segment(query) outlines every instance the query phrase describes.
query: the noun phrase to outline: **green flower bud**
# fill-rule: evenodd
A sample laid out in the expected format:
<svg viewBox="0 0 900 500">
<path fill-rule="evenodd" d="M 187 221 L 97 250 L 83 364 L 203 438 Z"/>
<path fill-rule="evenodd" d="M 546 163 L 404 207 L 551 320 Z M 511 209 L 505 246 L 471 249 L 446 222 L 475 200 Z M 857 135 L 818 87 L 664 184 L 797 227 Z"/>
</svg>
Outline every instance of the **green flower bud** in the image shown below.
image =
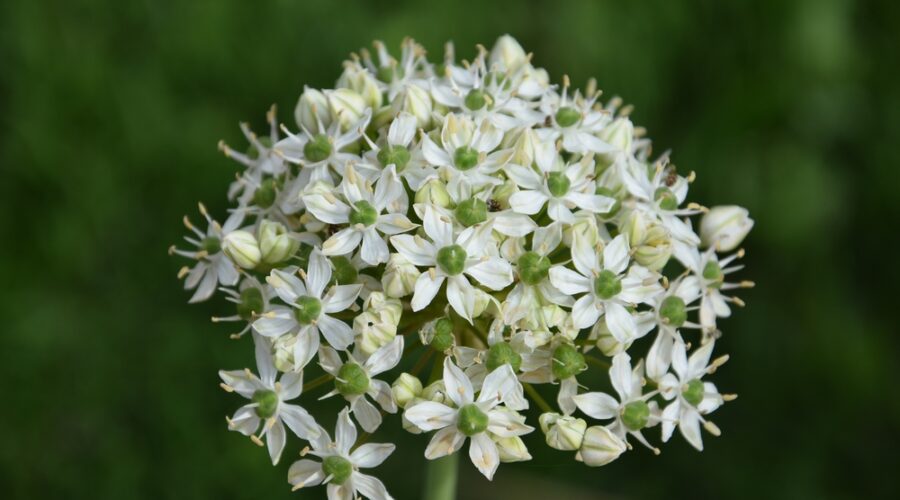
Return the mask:
<svg viewBox="0 0 900 500">
<path fill-rule="evenodd" d="M 349 215 L 349 223 L 352 225 L 361 224 L 367 227 L 375 223 L 378 217 L 378 211 L 367 201 L 361 200 L 354 203 L 354 205 Z"/>
<path fill-rule="evenodd" d="M 570 186 L 570 181 L 566 175 L 562 172 L 549 172 L 547 179 L 547 186 L 551 195 L 558 198 L 563 196 L 568 193 Z"/>
<path fill-rule="evenodd" d="M 330 484 L 343 485 L 351 476 L 353 472 L 353 467 L 350 461 L 340 456 L 333 455 L 324 458 L 322 465 L 323 472 L 326 477 L 331 476 Z"/>
<path fill-rule="evenodd" d="M 579 373 L 587 368 L 584 357 L 577 349 L 576 347 L 570 344 L 562 344 L 554 350 L 552 357 L 552 365 L 551 369 L 555 378 L 559 380 L 563 380 L 571 377 Z"/>
<path fill-rule="evenodd" d="M 377 156 L 378 161 L 384 168 L 391 164 L 395 165 L 397 172 L 402 172 L 408 163 L 411 156 L 409 151 L 406 147 L 398 145 L 387 145 L 378 151 Z"/>
<path fill-rule="evenodd" d="M 437 179 L 431 179 L 421 186 L 421 188 L 416 192 L 415 199 L 415 203 L 429 203 L 444 208 L 450 207 L 451 199 L 444 183 Z"/>
<path fill-rule="evenodd" d="M 450 276 L 460 275 L 465 268 L 465 264 L 467 256 L 466 251 L 459 245 L 454 244 L 441 248 L 437 253 L 436 260 L 439 267 Z"/>
<path fill-rule="evenodd" d="M 420 380 L 416 377 L 408 373 L 402 373 L 395 381 L 392 385 L 392 394 L 398 406 L 404 408 L 415 398 L 419 397 L 423 391 L 423 386 Z"/>
<path fill-rule="evenodd" d="M 678 201 L 674 193 L 669 189 L 665 187 L 659 187 L 654 194 L 654 200 L 658 203 L 660 208 L 664 210 L 670 210 L 668 211 L 676 210 L 678 206 Z"/>
<path fill-rule="evenodd" d="M 551 262 L 548 258 L 533 251 L 527 251 L 521 255 L 518 260 L 517 267 L 519 276 L 522 282 L 529 285 L 537 285 L 549 276 L 549 270 L 551 266 Z"/>
<path fill-rule="evenodd" d="M 471 89 L 465 98 L 464 101 L 467 108 L 473 111 L 477 111 L 485 106 L 487 101 L 484 92 L 478 89 Z"/>
<path fill-rule="evenodd" d="M 659 316 L 669 325 L 676 328 L 680 327 L 685 323 L 687 316 L 686 306 L 684 300 L 679 297 L 674 295 L 670 295 L 663 300 L 659 308 Z"/>
<path fill-rule="evenodd" d="M 261 290 L 255 287 L 248 287 L 241 292 L 240 297 L 240 301 L 236 306 L 238 316 L 245 320 L 250 320 L 253 316 L 254 312 L 256 314 L 262 313 L 264 309 L 264 299 Z"/>
<path fill-rule="evenodd" d="M 486 414 L 474 404 L 468 404 L 459 409 L 457 427 L 463 434 L 470 437 L 485 431 L 487 429 L 489 420 Z"/>
<path fill-rule="evenodd" d="M 708 285 L 713 288 L 718 288 L 724 283 L 724 274 L 718 262 L 710 259 L 704 267 L 702 272 L 703 278 L 709 282 Z"/>
<path fill-rule="evenodd" d="M 473 198 L 462 202 L 458 205 L 454 213 L 457 219 L 463 226 L 468 227 L 487 221 L 487 204 L 483 201 L 477 198 Z"/>
<path fill-rule="evenodd" d="M 703 382 L 698 379 L 693 379 L 687 383 L 687 387 L 683 388 L 682 395 L 685 401 L 696 407 L 703 401 L 705 390 Z"/>
<path fill-rule="evenodd" d="M 581 118 L 581 114 L 578 110 L 568 106 L 564 106 L 559 109 L 555 115 L 556 121 L 561 127 L 568 127 L 576 124 Z"/>
<path fill-rule="evenodd" d="M 257 390 L 252 396 L 251 400 L 258 405 L 255 409 L 256 413 L 260 418 L 267 419 L 275 415 L 279 402 L 277 394 L 273 391 L 269 390 Z"/>
<path fill-rule="evenodd" d="M 304 155 L 306 159 L 312 162 L 318 162 L 327 159 L 331 154 L 333 148 L 328 136 L 324 134 L 318 134 L 309 140 L 304 147 Z"/>
<path fill-rule="evenodd" d="M 633 431 L 637 431 L 645 427 L 649 421 L 650 411 L 648 404 L 640 399 L 626 404 L 622 412 L 621 418 L 624 425 L 629 429 Z"/>
<path fill-rule="evenodd" d="M 254 205 L 264 209 L 270 208 L 275 202 L 277 195 L 277 181 L 273 178 L 268 178 L 263 180 L 260 186 L 254 193 L 252 201 Z"/>
<path fill-rule="evenodd" d="M 346 397 L 354 396 L 363 394 L 368 390 L 370 383 L 369 377 L 361 366 L 355 363 L 350 362 L 343 365 L 335 378 L 335 386 L 339 393 Z"/>
<path fill-rule="evenodd" d="M 259 230 L 259 245 L 262 256 L 262 261 L 268 264 L 275 264 L 286 261 L 296 252 L 301 243 L 289 234 L 287 229 L 283 224 L 267 220 L 262 220 Z"/>
<path fill-rule="evenodd" d="M 499 342 L 494 344 L 489 348 L 485 364 L 490 372 L 506 364 L 510 365 L 514 372 L 518 371 L 522 362 L 521 356 L 511 347 L 509 343 L 503 342 Z"/>
<path fill-rule="evenodd" d="M 472 168 L 478 164 L 479 156 L 478 152 L 473 148 L 466 146 L 460 146 L 454 153 L 454 164 L 458 170 L 465 171 Z"/>
<path fill-rule="evenodd" d="M 594 293 L 600 298 L 606 300 L 610 299 L 620 293 L 622 289 L 621 282 L 613 272 L 608 270 L 602 270 L 594 280 Z"/>
<path fill-rule="evenodd" d="M 261 252 L 255 236 L 247 231 L 241 230 L 236 230 L 225 236 L 223 250 L 225 254 L 233 260 L 235 264 L 246 269 L 253 269 L 260 263 L 261 257 Z"/>
<path fill-rule="evenodd" d="M 437 320 L 434 325 L 434 334 L 430 344 L 432 348 L 439 352 L 443 352 L 452 347 L 455 340 L 453 332 L 453 324 L 451 320 L 445 317 Z"/>
<path fill-rule="evenodd" d="M 493 434 L 491 437 L 497 446 L 500 462 L 507 463 L 526 461 L 531 460 L 531 456 L 524 442 L 519 436 L 505 437 L 499 437 Z"/>
<path fill-rule="evenodd" d="M 308 325 L 317 320 L 321 313 L 321 302 L 316 298 L 308 296 L 301 296 L 296 300 L 295 315 L 298 322 L 303 325 Z"/>
</svg>

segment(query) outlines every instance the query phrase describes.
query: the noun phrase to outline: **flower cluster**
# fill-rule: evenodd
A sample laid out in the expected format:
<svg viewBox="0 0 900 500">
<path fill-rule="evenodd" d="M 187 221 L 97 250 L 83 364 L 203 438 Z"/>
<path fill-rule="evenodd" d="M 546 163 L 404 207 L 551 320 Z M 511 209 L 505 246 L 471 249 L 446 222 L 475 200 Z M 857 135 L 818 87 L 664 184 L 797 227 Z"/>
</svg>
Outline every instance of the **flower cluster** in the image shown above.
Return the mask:
<svg viewBox="0 0 900 500">
<path fill-rule="evenodd" d="M 472 61 L 457 61 L 449 43 L 440 64 L 429 63 L 422 47 L 407 39 L 396 59 L 378 42 L 373 53 L 352 54 L 333 90 L 304 89 L 294 112 L 295 125 L 279 125 L 274 108 L 268 114 L 269 133 L 260 136 L 241 124 L 250 148 L 242 154 L 221 142 L 220 151 L 243 166 L 227 193 L 235 206 L 221 225 L 200 207 L 208 229 L 204 232 L 185 219 L 193 249 L 171 251 L 197 262 L 179 272 L 196 303 L 220 291 L 234 306 L 234 314 L 213 319 L 241 325 L 234 338 L 253 338 L 257 370 L 221 371 L 222 387 L 250 400 L 228 419 L 228 427 L 267 447 L 273 464 L 278 462 L 290 433 L 304 442 L 304 458 L 290 466 L 289 481 L 297 488 L 326 483 L 329 498 L 390 498 L 382 482 L 360 470 L 377 466 L 394 451 L 394 444 L 357 443 L 357 423 L 367 434 L 377 431 L 387 415 L 401 413 L 396 421 L 412 433 L 433 433 L 423 453 L 430 460 L 467 449 L 473 465 L 490 480 L 501 463 L 531 459 L 523 437 L 540 427 L 547 445 L 593 467 L 611 462 L 636 442 L 659 454 L 649 432 L 659 423 L 659 441 L 668 441 L 676 430 L 699 451 L 703 433 L 720 434 L 709 415 L 732 397 L 706 380 L 728 357 L 712 357 L 720 320 L 743 302 L 731 292 L 753 284 L 731 279 L 744 252 L 737 247 L 754 224 L 745 209 L 734 206 L 708 208 L 686 201 L 693 174 L 682 175 L 665 155 L 652 158 L 650 142 L 617 97 L 603 103 L 593 80 L 582 91 L 553 83 L 514 39 L 503 35 L 490 51 L 480 47 Z M 333 439 L 308 411 L 317 401 L 305 395 L 324 385 L 332 390 L 318 396 L 344 398 Z"/>
</svg>

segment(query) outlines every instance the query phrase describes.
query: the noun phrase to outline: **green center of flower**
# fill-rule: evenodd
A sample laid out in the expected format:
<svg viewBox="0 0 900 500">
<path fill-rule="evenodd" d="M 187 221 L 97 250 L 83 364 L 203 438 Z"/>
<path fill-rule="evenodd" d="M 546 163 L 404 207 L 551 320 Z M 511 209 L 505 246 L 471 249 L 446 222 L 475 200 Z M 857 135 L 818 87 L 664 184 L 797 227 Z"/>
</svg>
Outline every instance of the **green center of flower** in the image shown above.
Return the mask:
<svg viewBox="0 0 900 500">
<path fill-rule="evenodd" d="M 267 419 L 275 415 L 278 405 L 278 396 L 274 391 L 268 390 L 257 390 L 252 396 L 251 400 L 258 405 L 255 410 L 257 414 L 260 418 Z"/>
<path fill-rule="evenodd" d="M 562 127 L 568 127 L 577 123 L 581 118 L 581 113 L 573 107 L 564 106 L 558 110 L 555 116 L 556 122 Z"/>
<path fill-rule="evenodd" d="M 331 480 L 329 482 L 337 485 L 341 485 L 349 479 L 353 471 L 353 467 L 350 461 L 342 457 L 334 455 L 323 458 L 322 469 L 326 477 L 331 476 Z"/>
<path fill-rule="evenodd" d="M 277 184 L 274 178 L 268 178 L 262 182 L 259 188 L 254 192 L 253 201 L 254 204 L 261 208 L 266 209 L 270 208 L 275 202 L 277 195 Z"/>
<path fill-rule="evenodd" d="M 240 302 L 237 303 L 236 308 L 238 316 L 245 320 L 250 320 L 255 312 L 258 314 L 263 312 L 264 305 L 264 301 L 262 293 L 257 287 L 248 287 L 241 292 L 240 297 Z"/>
<path fill-rule="evenodd" d="M 704 267 L 702 274 L 704 279 L 708 281 L 710 287 L 717 288 L 721 286 L 724 281 L 724 274 L 722 271 L 721 267 L 717 261 L 709 261 Z"/>
<path fill-rule="evenodd" d="M 506 342 L 498 342 L 491 346 L 487 354 L 485 364 L 490 372 L 506 364 L 510 365 L 514 372 L 518 371 L 521 365 L 522 360 L 520 355 Z"/>
<path fill-rule="evenodd" d="M 563 380 L 572 377 L 587 368 L 584 357 L 572 344 L 562 344 L 555 349 L 552 356 L 552 374 L 559 380 Z"/>
<path fill-rule="evenodd" d="M 471 89 L 465 98 L 464 102 L 466 107 L 471 110 L 474 111 L 478 110 L 484 107 L 486 103 L 486 98 L 484 92 L 478 89 Z"/>
<path fill-rule="evenodd" d="M 704 397 L 705 389 L 702 381 L 698 379 L 693 379 L 687 383 L 681 394 L 686 402 L 696 407 L 701 403 Z"/>
<path fill-rule="evenodd" d="M 439 352 L 444 352 L 452 346 L 454 341 L 453 328 L 453 324 L 451 320 L 445 317 L 436 321 L 434 328 L 435 329 L 433 337 L 430 344 L 432 348 Z"/>
<path fill-rule="evenodd" d="M 298 322 L 304 325 L 308 325 L 317 320 L 321 312 L 321 302 L 316 298 L 308 296 L 301 296 L 296 300 L 295 315 Z"/>
<path fill-rule="evenodd" d="M 488 208 L 486 203 L 479 199 L 473 198 L 462 202 L 456 208 L 454 213 L 457 219 L 463 226 L 467 227 L 487 221 L 487 214 Z"/>
<path fill-rule="evenodd" d="M 547 181 L 547 186 L 551 195 L 558 198 L 563 196 L 569 191 L 570 185 L 570 181 L 566 175 L 562 172 L 552 172 L 548 174 Z"/>
<path fill-rule="evenodd" d="M 436 260 L 438 265 L 447 275 L 452 276 L 461 274 L 465 268 L 465 263 L 467 256 L 466 252 L 461 246 L 454 244 L 442 248 L 438 250 Z"/>
<path fill-rule="evenodd" d="M 392 164 L 396 166 L 396 171 L 401 172 L 406 166 L 410 159 L 410 152 L 406 147 L 398 145 L 388 145 L 378 151 L 377 156 L 379 163 L 385 167 Z"/>
<path fill-rule="evenodd" d="M 479 156 L 478 152 L 472 148 L 467 146 L 463 146 L 456 149 L 454 153 L 454 165 L 459 170 L 466 171 L 476 166 L 478 162 Z"/>
<path fill-rule="evenodd" d="M 332 145 L 328 137 L 324 134 L 318 134 L 309 140 L 304 147 L 304 154 L 306 159 L 312 162 L 318 162 L 326 159 L 332 154 Z"/>
<path fill-rule="evenodd" d="M 386 83 L 390 83 L 396 78 L 402 78 L 404 74 L 403 70 L 399 67 L 394 65 L 388 65 L 379 67 L 376 73 L 376 77 L 380 80 Z"/>
<path fill-rule="evenodd" d="M 602 270 L 594 280 L 594 293 L 600 298 L 606 300 L 610 299 L 620 293 L 622 289 L 621 281 L 617 278 L 616 274 L 608 270 Z"/>
<path fill-rule="evenodd" d="M 551 265 L 551 261 L 545 256 L 543 256 L 533 251 L 527 251 L 518 259 L 517 268 L 521 281 L 528 285 L 536 285 L 543 281 L 548 276 Z"/>
<path fill-rule="evenodd" d="M 660 208 L 669 211 L 677 209 L 678 203 L 676 196 L 671 190 L 665 187 L 660 187 L 655 191 L 654 198 L 656 202 L 658 202 Z"/>
<path fill-rule="evenodd" d="M 353 208 L 349 215 L 349 223 L 352 225 L 361 224 L 365 226 L 369 226 L 373 224 L 377 221 L 378 213 L 376 209 L 369 202 L 364 200 L 361 200 L 354 203 Z"/>
<path fill-rule="evenodd" d="M 685 322 L 687 318 L 687 313 L 684 300 L 677 296 L 671 295 L 673 296 L 666 297 L 662 302 L 659 309 L 659 314 L 669 325 L 677 328 L 682 326 Z"/>
<path fill-rule="evenodd" d="M 330 258 L 334 269 L 333 271 L 332 278 L 337 285 L 356 284 L 358 279 L 358 272 L 356 268 L 346 256 L 338 256 Z"/>
<path fill-rule="evenodd" d="M 364 394 L 368 389 L 370 384 L 370 380 L 364 369 L 360 365 L 351 362 L 343 365 L 335 378 L 335 385 L 338 392 L 344 396 L 354 396 Z"/>
<path fill-rule="evenodd" d="M 645 427 L 649 421 L 650 411 L 649 407 L 646 402 L 639 400 L 626 404 L 622 412 L 622 422 L 627 428 L 633 431 L 637 431 Z"/>
<path fill-rule="evenodd" d="M 485 431 L 487 429 L 489 420 L 486 414 L 474 404 L 467 404 L 459 409 L 457 427 L 463 434 L 470 437 Z"/>
<path fill-rule="evenodd" d="M 221 251 L 221 243 L 219 239 L 212 236 L 210 236 L 203 239 L 200 246 L 202 250 L 206 252 L 209 255 L 213 255 Z"/>
</svg>

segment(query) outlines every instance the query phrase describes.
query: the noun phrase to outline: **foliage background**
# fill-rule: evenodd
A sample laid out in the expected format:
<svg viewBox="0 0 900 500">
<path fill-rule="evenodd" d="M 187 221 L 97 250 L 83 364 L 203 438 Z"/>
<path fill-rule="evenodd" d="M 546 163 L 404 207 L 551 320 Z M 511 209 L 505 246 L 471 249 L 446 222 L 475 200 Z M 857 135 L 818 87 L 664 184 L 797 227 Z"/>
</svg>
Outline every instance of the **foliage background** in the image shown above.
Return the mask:
<svg viewBox="0 0 900 500">
<path fill-rule="evenodd" d="M 346 55 L 379 37 L 395 48 L 405 34 L 422 41 L 436 57 L 450 38 L 463 58 L 509 31 L 558 79 L 566 71 L 579 86 L 594 74 L 607 95 L 621 95 L 636 105 L 635 120 L 648 128 L 659 152 L 672 147 L 677 165 L 698 174 L 693 193 L 702 204 L 736 203 L 749 207 L 758 224 L 748 240 L 745 274 L 759 285 L 743 296 L 750 306 L 726 323 L 721 347 L 733 360 L 716 375 L 719 387 L 742 396 L 715 415 L 724 434 L 699 455 L 677 437 L 658 458 L 641 449 L 602 469 L 586 469 L 561 452 L 538 453 L 533 463 L 502 467 L 493 485 L 463 465 L 463 498 L 540 498 L 551 494 L 579 498 L 897 498 L 900 407 L 896 389 L 897 317 L 898 182 L 900 115 L 899 3 L 843 0 L 486 2 L 194 1 L 9 0 L 0 5 L 0 346 L 0 428 L 0 497 L 12 498 L 288 498 L 287 463 L 271 468 L 263 451 L 226 429 L 223 418 L 239 401 L 217 389 L 216 369 L 250 364 L 248 345 L 228 341 L 229 328 L 205 320 L 224 311 L 221 302 L 189 307 L 174 274 L 181 264 L 165 252 L 183 233 L 179 219 L 202 199 L 219 215 L 225 210 L 224 191 L 235 170 L 214 148 L 219 138 L 242 145 L 236 123 L 246 119 L 260 129 L 267 106 L 276 101 L 287 123 L 302 85 L 331 86 Z M 404 443 L 380 472 L 396 497 L 415 498 L 420 488 L 425 440 L 389 430 L 383 436 Z"/>
</svg>

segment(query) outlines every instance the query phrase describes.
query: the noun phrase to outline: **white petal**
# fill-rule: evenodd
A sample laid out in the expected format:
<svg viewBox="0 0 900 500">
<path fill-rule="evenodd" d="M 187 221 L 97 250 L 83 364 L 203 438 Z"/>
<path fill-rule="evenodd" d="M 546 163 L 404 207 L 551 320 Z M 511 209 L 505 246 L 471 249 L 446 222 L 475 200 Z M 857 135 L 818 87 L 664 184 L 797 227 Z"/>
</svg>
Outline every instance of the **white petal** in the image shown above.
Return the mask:
<svg viewBox="0 0 900 500">
<path fill-rule="evenodd" d="M 382 463 L 396 448 L 395 444 L 385 443 L 367 443 L 360 446 L 351 453 L 350 458 L 354 465 L 360 468 L 371 468 L 376 467 Z"/>
<path fill-rule="evenodd" d="M 362 285 L 358 284 L 352 285 L 338 285 L 331 287 L 326 295 L 322 299 L 322 312 L 330 314 L 346 310 L 356 299 L 362 289 Z"/>
<path fill-rule="evenodd" d="M 473 266 L 468 267 L 464 272 L 471 276 L 483 285 L 493 290 L 501 290 L 511 284 L 513 280 L 512 269 L 511 265 L 504 259 L 497 257 L 491 257 Z"/>
<path fill-rule="evenodd" d="M 499 452 L 494 442 L 488 437 L 486 433 L 481 433 L 471 437 L 469 449 L 469 455 L 472 462 L 478 469 L 488 480 L 492 480 L 494 474 L 499 464 Z"/>
<path fill-rule="evenodd" d="M 374 432 L 382 424 L 382 418 L 381 414 L 376 407 L 369 402 L 365 397 L 358 397 L 351 404 L 355 417 L 365 432 L 370 433 Z"/>
<path fill-rule="evenodd" d="M 456 313 L 471 323 L 474 312 L 475 304 L 475 289 L 463 275 L 452 276 L 448 281 L 447 290 L 447 300 Z"/>
<path fill-rule="evenodd" d="M 288 480 L 290 484 L 301 487 L 314 486 L 320 484 L 325 477 L 321 463 L 312 460 L 304 459 L 294 462 L 291 466 L 288 472 Z"/>
<path fill-rule="evenodd" d="M 413 138 L 416 130 L 416 118 L 408 112 L 400 112 L 395 118 L 391 124 L 388 133 L 388 144 L 396 146 L 407 146 Z"/>
<path fill-rule="evenodd" d="M 662 422 L 661 423 L 661 440 L 666 443 L 671 437 L 677 423 L 680 411 L 680 404 L 678 401 L 674 401 L 667 406 L 663 411 L 661 415 Z"/>
<path fill-rule="evenodd" d="M 616 355 L 613 359 L 609 374 L 611 383 L 623 402 L 632 399 L 632 373 L 630 357 L 627 353 L 623 352 Z"/>
<path fill-rule="evenodd" d="M 589 292 L 591 288 L 591 280 L 582 275 L 563 266 L 555 266 L 550 269 L 549 274 L 551 283 L 561 292 L 568 295 L 574 295 L 582 293 Z"/>
<path fill-rule="evenodd" d="M 406 215 L 399 213 L 388 213 L 379 216 L 375 227 L 382 233 L 390 235 L 394 235 L 408 231 L 418 226 L 417 224 L 412 223 Z"/>
<path fill-rule="evenodd" d="M 593 418 L 602 420 L 615 418 L 618 414 L 619 404 L 613 397 L 601 392 L 589 392 L 574 396 L 573 399 L 578 409 L 587 415 Z"/>
<path fill-rule="evenodd" d="M 325 287 L 331 279 L 332 273 L 331 267 L 327 258 L 321 254 L 318 250 L 314 249 L 310 255 L 309 260 L 306 282 L 309 295 L 315 298 L 321 298 Z"/>
<path fill-rule="evenodd" d="M 445 357 L 443 365 L 443 379 L 447 394 L 457 407 L 461 407 L 474 401 L 474 391 L 470 380 L 453 362 L 450 357 Z"/>
<path fill-rule="evenodd" d="M 377 265 L 388 261 L 390 253 L 386 243 L 374 228 L 370 228 L 363 233 L 363 241 L 360 255 L 363 261 L 371 265 Z"/>
<path fill-rule="evenodd" d="M 372 476 L 364 474 L 355 471 L 352 475 L 353 486 L 366 498 L 373 500 L 393 500 L 387 491 L 383 483 L 378 479 Z"/>
<path fill-rule="evenodd" d="M 278 337 L 287 333 L 295 329 L 298 325 L 292 309 L 286 307 L 276 306 L 270 311 L 266 313 L 254 321 L 252 325 L 254 330 L 266 337 Z"/>
<path fill-rule="evenodd" d="M 273 465 L 277 465 L 286 443 L 286 434 L 284 426 L 280 420 L 276 419 L 271 427 L 266 433 L 266 438 L 269 454 Z"/>
<path fill-rule="evenodd" d="M 426 205 L 423 221 L 423 227 L 426 233 L 438 248 L 441 248 L 453 244 L 453 226 L 451 221 L 430 205 Z"/>
<path fill-rule="evenodd" d="M 416 281 L 413 298 L 411 302 L 412 311 L 418 311 L 423 309 L 431 303 L 443 283 L 445 278 L 442 276 L 435 276 L 433 280 L 430 272 L 423 272 L 418 277 Z"/>
<path fill-rule="evenodd" d="M 322 254 L 328 256 L 345 255 L 355 250 L 359 245 L 362 238 L 362 233 L 353 227 L 340 230 L 323 243 L 322 248 Z"/>
<path fill-rule="evenodd" d="M 437 251 L 433 244 L 420 237 L 416 236 L 403 234 L 390 237 L 391 243 L 397 250 L 401 254 L 412 264 L 418 266 L 434 266 Z"/>
<path fill-rule="evenodd" d="M 452 454 L 459 450 L 465 441 L 466 436 L 457 430 L 453 425 L 443 428 L 436 432 L 427 446 L 424 454 L 427 459 L 432 460 Z"/>
<path fill-rule="evenodd" d="M 519 383 L 510 365 L 504 364 L 491 372 L 485 378 L 477 401 L 480 403 L 488 403 L 492 407 L 507 399 L 510 394 L 516 391 L 522 392 L 522 387 Z"/>
<path fill-rule="evenodd" d="M 510 210 L 496 213 L 492 220 L 493 221 L 492 228 L 501 234 L 514 237 L 523 237 L 535 230 L 538 226 L 529 216 L 522 214 L 516 213 Z"/>
<path fill-rule="evenodd" d="M 512 164 L 508 164 L 504 169 L 509 177 L 511 179 L 521 188 L 527 190 L 539 190 L 543 185 L 543 180 L 540 174 L 539 174 L 529 167 Z"/>
<path fill-rule="evenodd" d="M 330 345 L 336 349 L 341 350 L 345 350 L 353 343 L 354 335 L 351 327 L 342 321 L 323 314 L 318 318 L 317 326 Z"/>
<path fill-rule="evenodd" d="M 634 318 L 625 307 L 618 303 L 614 302 L 607 302 L 605 305 L 605 319 L 607 326 L 612 334 L 620 343 L 627 344 L 634 340 L 637 336 L 637 326 Z"/>
<path fill-rule="evenodd" d="M 589 327 L 595 324 L 601 315 L 602 310 L 598 308 L 593 295 L 584 295 L 576 301 L 572 308 L 572 322 L 575 327 L 581 329 Z"/>
<path fill-rule="evenodd" d="M 575 411 L 576 407 L 573 397 L 577 394 L 578 384 L 574 376 L 561 380 L 557 399 L 557 403 L 564 415 L 569 415 Z"/>
<path fill-rule="evenodd" d="M 700 418 L 698 413 L 694 410 L 683 411 L 680 417 L 678 425 L 680 431 L 683 437 L 695 448 L 699 451 L 703 451 L 703 445 L 700 426 Z"/>
<path fill-rule="evenodd" d="M 369 377 L 373 377 L 379 374 L 395 367 L 399 362 L 403 352 L 404 340 L 404 336 L 396 336 L 392 341 L 376 350 L 364 363 L 364 367 Z"/>
<path fill-rule="evenodd" d="M 584 193 L 571 192 L 566 195 L 566 200 L 570 201 L 580 208 L 595 213 L 606 213 L 612 208 L 616 200 L 612 198 L 600 195 L 595 195 Z"/>
<path fill-rule="evenodd" d="M 626 269 L 629 261 L 629 250 L 628 243 L 624 235 L 619 235 L 610 242 L 603 251 L 603 263 L 604 269 L 611 271 L 616 274 L 619 274 Z"/>
<path fill-rule="evenodd" d="M 373 379 L 370 382 L 370 386 L 366 393 L 368 395 L 381 407 L 383 411 L 393 414 L 397 412 L 397 406 L 393 398 L 391 387 L 387 382 L 381 380 Z"/>
<path fill-rule="evenodd" d="M 404 413 L 404 417 L 421 430 L 428 431 L 439 429 L 449 426 L 453 426 L 456 422 L 457 416 L 457 410 L 437 402 L 427 401 L 423 401 L 407 408 Z"/>
<path fill-rule="evenodd" d="M 355 445 L 357 438 L 357 430 L 350 418 L 348 409 L 345 408 L 339 413 L 336 425 L 335 436 L 335 443 L 338 453 L 343 456 L 348 456 L 351 448 Z"/>
<path fill-rule="evenodd" d="M 510 207 L 516 212 L 529 215 L 533 215 L 539 212 L 549 198 L 546 195 L 538 191 L 526 190 L 514 193 L 509 199 Z"/>
<path fill-rule="evenodd" d="M 303 369 L 310 362 L 317 352 L 320 344 L 319 335 L 315 328 L 306 326 L 298 332 L 293 352 L 294 358 L 294 369 L 299 370 Z"/>
<path fill-rule="evenodd" d="M 282 404 L 279 409 L 279 415 L 286 425 L 301 439 L 308 440 L 313 436 L 317 435 L 319 427 L 311 415 L 302 408 L 296 405 Z"/>
<path fill-rule="evenodd" d="M 691 355 L 688 361 L 687 377 L 691 379 L 702 377 L 706 372 L 706 368 L 709 364 L 709 360 L 713 351 L 714 341 L 710 341 L 696 349 Z"/>
<path fill-rule="evenodd" d="M 321 346 L 318 351 L 319 355 L 318 359 L 318 363 L 327 374 L 336 375 L 344 364 L 336 350 L 328 346 Z"/>
<path fill-rule="evenodd" d="M 273 287 L 277 295 L 285 302 L 289 304 L 294 304 L 299 297 L 307 293 L 306 288 L 302 281 L 296 275 L 296 267 L 291 266 L 285 270 L 274 269 L 266 279 L 267 283 Z"/>
<path fill-rule="evenodd" d="M 290 371 L 283 374 L 280 380 L 281 390 L 279 394 L 282 401 L 288 401 L 297 397 L 302 393 L 303 381 L 303 371 Z"/>
<path fill-rule="evenodd" d="M 261 381 L 268 387 L 273 387 L 275 382 L 277 371 L 274 365 L 271 349 L 271 346 L 267 340 L 254 332 L 252 336 L 254 344 L 257 368 Z"/>
</svg>

